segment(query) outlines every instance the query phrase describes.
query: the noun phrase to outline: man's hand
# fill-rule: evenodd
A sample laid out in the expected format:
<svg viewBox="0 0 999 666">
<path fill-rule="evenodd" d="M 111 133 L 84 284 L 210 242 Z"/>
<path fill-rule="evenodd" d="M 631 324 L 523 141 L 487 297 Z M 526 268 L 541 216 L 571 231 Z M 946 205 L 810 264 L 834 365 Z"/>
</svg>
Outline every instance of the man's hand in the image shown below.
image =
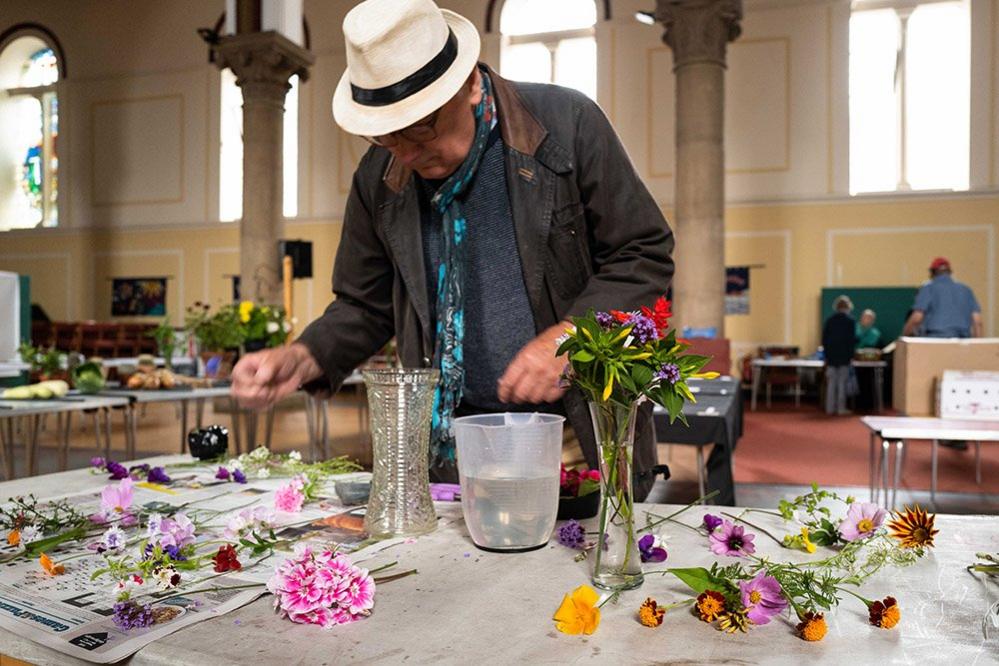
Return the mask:
<svg viewBox="0 0 999 666">
<path fill-rule="evenodd" d="M 255 409 L 264 408 L 272 405 L 285 396 L 295 392 L 301 385 L 322 376 L 322 371 L 309 350 L 301 342 L 249 354 L 239 360 L 232 372 L 232 382 L 231 393 L 243 407 Z"/>
<path fill-rule="evenodd" d="M 521 349 L 514 358 L 498 382 L 498 396 L 501 402 L 534 404 L 554 402 L 560 398 L 566 390 L 558 386 L 558 381 L 566 362 L 564 357 L 554 356 L 558 346 L 556 340 L 572 325 L 564 322 L 547 329 Z"/>
</svg>

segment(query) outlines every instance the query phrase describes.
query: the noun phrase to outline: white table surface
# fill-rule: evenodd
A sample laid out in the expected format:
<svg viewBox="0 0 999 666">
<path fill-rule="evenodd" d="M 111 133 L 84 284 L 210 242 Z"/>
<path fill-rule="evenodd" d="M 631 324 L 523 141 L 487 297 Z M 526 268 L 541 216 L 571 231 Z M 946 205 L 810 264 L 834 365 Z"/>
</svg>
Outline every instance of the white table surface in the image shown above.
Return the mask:
<svg viewBox="0 0 999 666">
<path fill-rule="evenodd" d="M 115 368 L 123 366 L 136 366 L 138 363 L 138 357 L 119 357 L 115 358 L 109 358 L 100 360 L 102 365 L 109 368 Z M 173 366 L 187 366 L 195 364 L 195 359 L 188 356 L 180 356 L 176 357 L 172 357 L 171 362 Z M 159 367 L 165 366 L 165 358 L 156 356 L 153 360 L 155 365 Z"/>
<path fill-rule="evenodd" d="M 98 395 L 80 395 L 71 399 L 25 400 L 0 400 L 0 417 L 28 416 L 38 414 L 50 414 L 104 408 L 122 407 L 129 404 L 129 398 L 122 396 Z"/>
<path fill-rule="evenodd" d="M 804 368 L 821 368 L 825 367 L 825 361 L 817 359 L 797 358 L 775 358 L 769 359 L 757 358 L 752 360 L 752 365 L 759 367 L 781 367 Z M 879 360 L 875 361 L 867 360 L 852 360 L 851 365 L 855 367 L 882 368 L 887 367 L 887 362 Z"/>
<path fill-rule="evenodd" d="M 267 596 L 232 613 L 186 628 L 139 651 L 129 663 L 171 666 L 178 664 L 329 664 L 352 663 L 559 664 L 583 662 L 618 664 L 682 663 L 795 664 L 993 664 L 999 657 L 999 635 L 985 642 L 981 629 L 982 615 L 999 594 L 999 586 L 977 579 L 964 571 L 977 551 L 999 552 L 999 517 L 939 515 L 937 548 L 911 568 L 885 570 L 870 579 L 859 591 L 868 598 L 897 597 L 902 612 L 902 623 L 890 632 L 869 626 L 865 607 L 849 598 L 827 617 L 829 633 L 821 643 L 809 643 L 795 637 L 791 620 L 780 618 L 747 634 L 725 635 L 679 608 L 668 612 L 663 626 L 653 630 L 638 624 L 636 610 L 648 595 L 663 604 L 690 596 L 674 577 L 649 576 L 642 588 L 623 594 L 620 603 L 603 607 L 600 627 L 591 637 L 558 634 L 551 619 L 564 594 L 588 581 L 587 564 L 574 562 L 572 552 L 554 543 L 531 553 L 499 554 L 477 550 L 467 536 L 458 504 L 438 503 L 438 513 L 445 518 L 436 532 L 393 548 L 371 562 L 376 566 L 388 557 L 399 562 L 398 569 L 418 568 L 419 574 L 379 586 L 371 618 L 327 631 L 278 619 Z M 104 479 L 79 470 L 0 484 L 0 497 L 32 491 L 41 496 L 100 487 Z M 670 567 L 704 566 L 715 560 L 705 538 L 677 525 L 666 529 Z M 39 664 L 81 663 L 0 629 L 0 653 Z M 813 556 L 781 549 L 759 534 L 757 554 L 804 561 Z M 777 519 L 755 513 L 754 521 L 782 535 L 788 529 Z M 690 510 L 682 517 L 690 524 L 698 522 L 704 510 Z M 638 516 L 643 519 L 646 507 L 665 513 L 676 507 L 641 505 Z M 152 464 L 183 459 L 175 456 L 147 460 Z M 646 571 L 664 567 L 649 564 Z"/>
<path fill-rule="evenodd" d="M 230 387 L 212 387 L 174 390 L 166 389 L 136 389 L 116 388 L 103 390 L 100 395 L 109 396 L 120 396 L 131 397 L 137 402 L 143 403 L 152 402 L 174 402 L 225 397 L 230 396 Z"/>
<path fill-rule="evenodd" d="M 945 419 L 930 417 L 913 417 L 895 416 L 891 417 L 873 416 L 861 417 L 861 422 L 871 430 L 879 433 L 883 439 L 892 440 L 898 439 L 990 441 L 999 441 L 999 421 L 952 419 Z"/>
</svg>

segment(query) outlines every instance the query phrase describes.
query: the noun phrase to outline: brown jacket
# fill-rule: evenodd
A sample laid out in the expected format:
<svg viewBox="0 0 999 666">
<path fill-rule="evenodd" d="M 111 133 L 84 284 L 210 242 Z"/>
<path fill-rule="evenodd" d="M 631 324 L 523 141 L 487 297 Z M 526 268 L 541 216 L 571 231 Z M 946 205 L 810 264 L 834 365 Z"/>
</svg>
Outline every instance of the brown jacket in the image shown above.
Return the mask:
<svg viewBox="0 0 999 666">
<path fill-rule="evenodd" d="M 596 104 L 577 91 L 549 85 L 510 82 L 491 71 L 505 153 L 507 184 L 523 274 L 538 332 L 590 308 L 631 310 L 651 303 L 668 289 L 673 272 L 673 235 L 659 208 L 637 174 L 610 123 Z M 335 388 L 359 365 L 395 336 L 404 367 L 429 366 L 433 355 L 432 330 L 422 248 L 419 205 L 411 171 L 394 160 L 386 149 L 373 147 L 366 152 L 354 175 L 333 275 L 334 300 L 320 318 L 310 324 L 299 338 L 309 349 L 325 372 L 325 380 L 307 388 L 317 390 Z M 635 432 L 636 498 L 644 498 L 653 483 L 650 468 L 656 464 L 650 405 L 645 405 Z M 580 392 L 570 391 L 564 398 L 565 413 L 576 432 L 589 465 L 594 468 L 599 461 L 586 402 Z M 496 256 L 496 270 L 504 270 L 508 262 Z"/>
</svg>

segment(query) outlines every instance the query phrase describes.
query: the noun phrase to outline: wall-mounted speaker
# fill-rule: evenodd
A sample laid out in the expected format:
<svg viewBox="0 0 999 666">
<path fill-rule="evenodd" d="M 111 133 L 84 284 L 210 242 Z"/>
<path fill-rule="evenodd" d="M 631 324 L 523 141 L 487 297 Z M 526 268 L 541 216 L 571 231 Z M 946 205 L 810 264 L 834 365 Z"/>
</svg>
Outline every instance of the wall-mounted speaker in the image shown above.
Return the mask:
<svg viewBox="0 0 999 666">
<path fill-rule="evenodd" d="M 312 242 L 300 240 L 280 240 L 279 245 L 280 257 L 289 256 L 292 258 L 293 273 L 293 278 L 312 278 Z"/>
</svg>

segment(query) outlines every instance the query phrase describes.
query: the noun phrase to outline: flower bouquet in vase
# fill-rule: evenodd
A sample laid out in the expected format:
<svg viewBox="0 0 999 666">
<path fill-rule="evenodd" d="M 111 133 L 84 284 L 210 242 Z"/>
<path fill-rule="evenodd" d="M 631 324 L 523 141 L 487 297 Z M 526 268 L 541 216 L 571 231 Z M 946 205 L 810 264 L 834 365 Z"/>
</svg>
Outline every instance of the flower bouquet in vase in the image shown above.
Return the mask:
<svg viewBox="0 0 999 666">
<path fill-rule="evenodd" d="M 641 403 L 649 399 L 667 410 L 671 423 L 678 418 L 686 424 L 682 411 L 685 401 L 696 401 L 686 382 L 690 377 L 715 378 L 719 373 L 701 373 L 711 357 L 684 354 L 690 343 L 677 339 L 675 331 L 668 328 L 668 320 L 672 315 L 669 302 L 661 296 L 652 308 L 644 307 L 635 312 L 593 312 L 572 319 L 573 328 L 568 331 L 557 351 L 558 355 L 567 354 L 568 362 L 563 381 L 580 388 L 588 399 L 600 458 L 601 506 L 599 516 L 599 537 L 591 558 L 593 583 L 602 589 L 618 590 L 635 588 L 643 583 L 640 554 L 635 534 L 632 488 L 632 456 L 636 412 Z"/>
</svg>

